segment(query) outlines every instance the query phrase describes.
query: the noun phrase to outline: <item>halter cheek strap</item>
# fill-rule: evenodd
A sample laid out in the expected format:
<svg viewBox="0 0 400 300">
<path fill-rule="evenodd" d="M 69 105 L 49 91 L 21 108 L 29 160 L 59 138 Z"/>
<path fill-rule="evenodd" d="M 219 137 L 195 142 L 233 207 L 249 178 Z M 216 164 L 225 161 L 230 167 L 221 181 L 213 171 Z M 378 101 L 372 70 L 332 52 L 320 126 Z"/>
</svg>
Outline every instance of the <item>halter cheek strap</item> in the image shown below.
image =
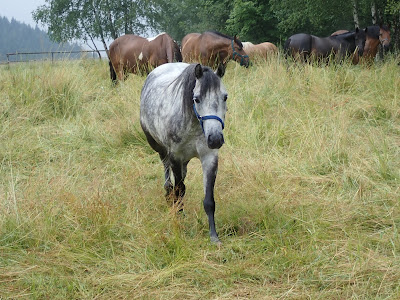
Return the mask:
<svg viewBox="0 0 400 300">
<path fill-rule="evenodd" d="M 240 64 L 241 66 L 244 65 L 244 60 L 245 58 L 249 58 L 249 56 L 247 55 L 243 55 L 237 52 L 236 51 L 234 47 L 234 40 L 231 40 L 231 44 L 233 52 L 233 58 L 234 60 L 236 56 L 239 56 L 241 59 Z"/>
<path fill-rule="evenodd" d="M 198 113 L 196 108 L 194 98 L 193 100 L 193 109 L 196 116 L 199 121 L 202 128 L 203 134 L 204 132 L 204 128 L 203 123 L 205 120 L 209 120 L 212 119 L 216 120 L 220 122 L 222 126 L 222 129 L 224 129 L 224 123 L 222 119 L 215 115 L 200 116 Z"/>
</svg>

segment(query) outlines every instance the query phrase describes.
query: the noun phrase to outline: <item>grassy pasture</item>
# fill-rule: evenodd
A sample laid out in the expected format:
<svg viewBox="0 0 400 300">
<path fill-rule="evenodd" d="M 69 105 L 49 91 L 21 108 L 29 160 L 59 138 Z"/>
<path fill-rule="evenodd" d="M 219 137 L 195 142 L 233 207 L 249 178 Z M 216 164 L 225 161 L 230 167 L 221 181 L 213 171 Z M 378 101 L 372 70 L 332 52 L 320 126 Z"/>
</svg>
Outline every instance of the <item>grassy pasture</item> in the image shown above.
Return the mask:
<svg viewBox="0 0 400 300">
<path fill-rule="evenodd" d="M 170 210 L 164 198 L 162 165 L 157 154 L 148 146 L 139 124 L 139 99 L 144 77 L 131 75 L 114 89 L 110 83 L 107 63 L 94 61 L 24 64 L 0 66 L 0 299 L 321 299 L 400 299 L 400 243 L 398 230 L 400 224 L 400 69 L 394 58 L 368 68 L 346 64 L 323 67 L 288 65 L 278 57 L 245 69 L 231 62 L 223 80 L 229 92 L 224 145 L 221 149 L 216 188 L 216 226 L 223 244 L 220 248 L 209 243 L 207 219 L 202 206 L 203 190 L 200 163 L 196 159 L 190 162 L 186 181 L 185 216 L 177 217 Z"/>
</svg>

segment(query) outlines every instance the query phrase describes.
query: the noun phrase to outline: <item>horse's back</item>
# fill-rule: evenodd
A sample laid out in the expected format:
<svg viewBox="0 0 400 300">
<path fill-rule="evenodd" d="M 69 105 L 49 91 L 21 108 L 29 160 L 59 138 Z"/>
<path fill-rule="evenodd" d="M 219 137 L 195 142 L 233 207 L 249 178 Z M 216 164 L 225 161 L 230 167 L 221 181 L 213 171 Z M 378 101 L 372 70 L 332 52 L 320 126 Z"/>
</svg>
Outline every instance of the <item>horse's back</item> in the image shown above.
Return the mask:
<svg viewBox="0 0 400 300">
<path fill-rule="evenodd" d="M 333 36 L 334 36 L 349 32 L 348 30 L 338 30 L 334 32 L 330 35 Z"/>
<path fill-rule="evenodd" d="M 264 42 L 256 45 L 250 42 L 242 42 L 244 51 L 251 57 L 253 58 L 258 57 L 267 58 L 271 53 L 275 53 L 278 51 L 277 47 L 273 44 L 269 42 Z"/>
<path fill-rule="evenodd" d="M 272 52 L 277 52 L 278 50 L 278 49 L 276 45 L 270 42 L 265 42 L 258 45 L 262 46 L 265 50 L 265 51 Z"/>
<path fill-rule="evenodd" d="M 196 59 L 196 56 L 199 56 L 199 40 L 202 34 L 198 33 L 188 33 L 182 40 L 181 52 L 182 54 L 182 59 L 184 62 L 188 62 L 192 61 Z"/>
<path fill-rule="evenodd" d="M 115 56 L 124 57 L 137 49 L 141 48 L 143 44 L 147 41 L 145 38 L 135 35 L 131 34 L 127 34 L 122 36 L 121 36 L 114 40 L 110 45 L 109 50 L 110 56 Z"/>
<path fill-rule="evenodd" d="M 189 64 L 181 62 L 176 62 L 174 63 L 164 64 L 159 66 L 152 71 L 147 78 L 145 84 L 150 81 L 153 85 L 157 85 L 162 87 L 170 85 L 170 83 L 174 81 L 189 65 Z"/>
</svg>

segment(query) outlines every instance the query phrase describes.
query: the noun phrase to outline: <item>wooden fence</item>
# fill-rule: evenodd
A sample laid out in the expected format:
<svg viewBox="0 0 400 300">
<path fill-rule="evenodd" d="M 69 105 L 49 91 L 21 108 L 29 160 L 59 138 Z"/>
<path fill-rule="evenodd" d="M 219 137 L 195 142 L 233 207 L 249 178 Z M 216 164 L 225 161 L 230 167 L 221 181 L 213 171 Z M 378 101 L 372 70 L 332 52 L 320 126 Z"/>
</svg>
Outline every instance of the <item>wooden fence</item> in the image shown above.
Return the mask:
<svg viewBox="0 0 400 300">
<path fill-rule="evenodd" d="M 82 50 L 78 51 L 56 51 L 34 52 L 22 52 L 8 53 L 6 54 L 7 60 L 7 64 L 13 63 L 16 62 L 24 62 L 41 60 L 45 60 L 47 59 L 19 60 L 10 60 L 10 57 L 17 56 L 15 57 L 21 56 L 46 55 L 51 56 L 51 62 L 53 63 L 55 59 L 55 55 L 61 55 L 62 53 L 64 59 L 67 58 L 72 55 L 77 54 L 85 54 L 92 53 L 92 57 L 95 58 L 98 54 L 98 52 L 105 52 L 105 50 Z"/>
</svg>

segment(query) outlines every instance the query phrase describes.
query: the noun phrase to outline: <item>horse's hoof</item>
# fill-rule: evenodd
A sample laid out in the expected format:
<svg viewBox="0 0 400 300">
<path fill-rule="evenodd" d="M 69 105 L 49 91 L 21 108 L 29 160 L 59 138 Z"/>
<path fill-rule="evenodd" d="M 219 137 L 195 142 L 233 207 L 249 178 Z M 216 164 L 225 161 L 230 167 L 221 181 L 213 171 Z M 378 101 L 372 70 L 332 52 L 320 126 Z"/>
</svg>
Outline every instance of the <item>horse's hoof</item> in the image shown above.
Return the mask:
<svg viewBox="0 0 400 300">
<path fill-rule="evenodd" d="M 210 239 L 211 243 L 217 245 L 219 248 L 222 244 L 222 243 L 219 239 L 218 237 L 214 236 L 210 237 Z"/>
</svg>

